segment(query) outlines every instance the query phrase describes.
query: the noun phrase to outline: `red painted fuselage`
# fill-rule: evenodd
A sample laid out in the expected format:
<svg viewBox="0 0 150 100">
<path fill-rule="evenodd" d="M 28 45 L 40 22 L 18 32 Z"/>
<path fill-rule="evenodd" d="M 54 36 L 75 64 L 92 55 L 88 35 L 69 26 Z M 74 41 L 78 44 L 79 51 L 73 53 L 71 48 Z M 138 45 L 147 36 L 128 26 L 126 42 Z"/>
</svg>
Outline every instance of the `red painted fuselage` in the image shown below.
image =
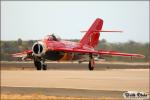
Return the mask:
<svg viewBox="0 0 150 100">
<path fill-rule="evenodd" d="M 120 56 L 137 57 L 142 58 L 145 56 L 140 54 L 123 53 L 115 51 L 111 51 L 97 50 L 94 49 L 97 45 L 99 42 L 100 32 L 123 32 L 114 30 L 113 31 L 109 30 L 102 30 L 103 22 L 103 20 L 99 18 L 97 18 L 86 32 L 82 39 L 78 42 L 74 42 L 62 40 L 54 35 L 49 35 L 41 41 L 36 42 L 32 47 L 32 50 L 28 50 L 20 53 L 13 54 L 13 57 L 22 57 L 23 59 L 30 58 L 34 60 L 35 68 L 36 66 L 37 70 L 42 70 L 40 69 L 46 70 L 47 68 L 45 63 L 45 60 L 59 61 L 78 60 L 82 59 L 84 55 L 85 56 L 87 56 L 84 58 L 88 58 L 89 64 L 88 63 L 89 70 L 93 70 L 94 68 L 94 58 L 99 57 L 97 58 L 102 58 L 107 56 Z"/>
</svg>

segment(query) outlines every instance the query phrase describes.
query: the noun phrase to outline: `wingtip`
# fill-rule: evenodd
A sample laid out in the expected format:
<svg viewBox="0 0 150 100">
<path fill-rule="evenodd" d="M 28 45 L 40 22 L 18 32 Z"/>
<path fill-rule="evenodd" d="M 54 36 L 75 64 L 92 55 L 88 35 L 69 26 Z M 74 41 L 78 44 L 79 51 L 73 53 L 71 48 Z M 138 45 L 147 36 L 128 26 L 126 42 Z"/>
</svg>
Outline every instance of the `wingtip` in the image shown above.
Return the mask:
<svg viewBox="0 0 150 100">
<path fill-rule="evenodd" d="M 143 55 L 139 54 L 135 57 L 141 58 L 145 58 L 145 56 Z"/>
</svg>

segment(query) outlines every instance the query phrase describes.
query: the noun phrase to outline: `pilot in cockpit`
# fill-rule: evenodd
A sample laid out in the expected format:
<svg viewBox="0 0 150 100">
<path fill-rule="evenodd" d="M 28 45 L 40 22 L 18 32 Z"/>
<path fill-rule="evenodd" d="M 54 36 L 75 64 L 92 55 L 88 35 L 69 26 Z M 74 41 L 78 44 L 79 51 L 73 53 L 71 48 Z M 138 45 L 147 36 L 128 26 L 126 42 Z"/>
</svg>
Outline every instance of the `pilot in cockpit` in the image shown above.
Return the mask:
<svg viewBox="0 0 150 100">
<path fill-rule="evenodd" d="M 51 41 L 58 41 L 58 40 L 54 34 L 50 34 L 52 35 L 47 35 L 45 38 L 46 40 Z"/>
</svg>

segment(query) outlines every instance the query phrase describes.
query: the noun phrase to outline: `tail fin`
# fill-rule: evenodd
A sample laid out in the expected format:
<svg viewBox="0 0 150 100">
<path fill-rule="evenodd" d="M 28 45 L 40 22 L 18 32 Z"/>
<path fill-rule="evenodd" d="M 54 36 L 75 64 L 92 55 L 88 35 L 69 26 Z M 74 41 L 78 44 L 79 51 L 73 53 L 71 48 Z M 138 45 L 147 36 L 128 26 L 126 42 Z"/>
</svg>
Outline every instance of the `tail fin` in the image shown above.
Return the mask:
<svg viewBox="0 0 150 100">
<path fill-rule="evenodd" d="M 101 28 L 102 30 L 103 20 L 99 18 L 97 18 L 89 29 L 81 40 L 80 43 L 83 45 L 88 45 L 92 47 L 94 47 L 98 44 Z"/>
</svg>

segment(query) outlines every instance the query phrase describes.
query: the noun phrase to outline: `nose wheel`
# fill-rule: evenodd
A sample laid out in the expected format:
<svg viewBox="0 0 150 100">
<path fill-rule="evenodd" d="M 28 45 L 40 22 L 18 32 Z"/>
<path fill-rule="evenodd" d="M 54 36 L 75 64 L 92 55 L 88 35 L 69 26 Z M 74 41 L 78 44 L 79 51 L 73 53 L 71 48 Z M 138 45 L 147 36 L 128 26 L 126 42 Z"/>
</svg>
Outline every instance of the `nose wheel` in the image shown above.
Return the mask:
<svg viewBox="0 0 150 100">
<path fill-rule="evenodd" d="M 43 64 L 43 70 L 47 70 L 47 64 Z"/>
<path fill-rule="evenodd" d="M 39 59 L 34 59 L 34 64 L 37 70 L 47 70 L 47 64 L 44 63 L 44 60 L 42 60 L 38 58 Z"/>
<path fill-rule="evenodd" d="M 94 70 L 95 64 L 94 59 L 91 53 L 89 56 L 89 65 L 88 66 L 90 71 Z"/>
</svg>

